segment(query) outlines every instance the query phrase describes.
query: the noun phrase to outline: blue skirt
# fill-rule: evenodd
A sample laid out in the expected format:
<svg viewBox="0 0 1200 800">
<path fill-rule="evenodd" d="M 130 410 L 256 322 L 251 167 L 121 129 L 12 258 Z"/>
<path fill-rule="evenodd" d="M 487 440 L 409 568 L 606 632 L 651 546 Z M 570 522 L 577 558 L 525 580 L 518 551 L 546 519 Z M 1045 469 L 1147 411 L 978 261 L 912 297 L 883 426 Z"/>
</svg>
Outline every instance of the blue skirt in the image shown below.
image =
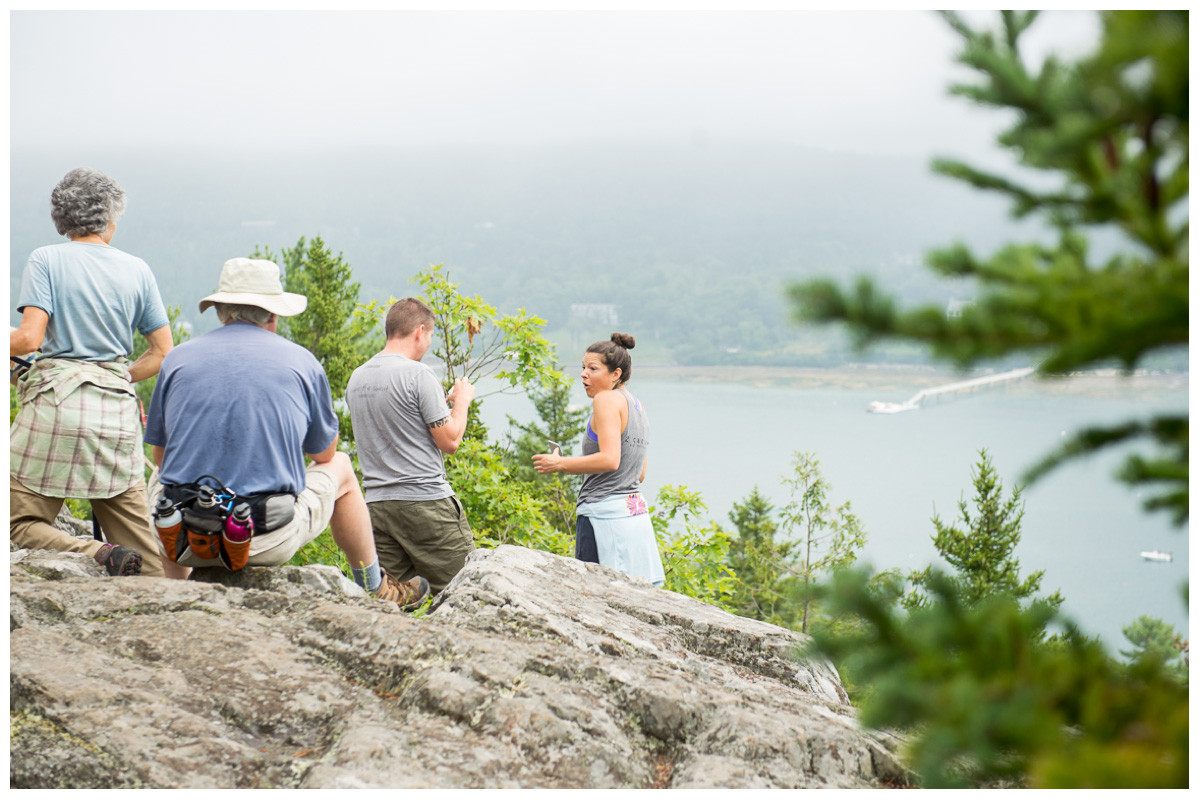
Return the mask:
<svg viewBox="0 0 1200 800">
<path fill-rule="evenodd" d="M 577 511 L 576 558 L 612 567 L 627 574 L 641 576 L 659 586 L 663 584 L 665 576 L 647 506 L 641 495 L 634 493 L 612 496 L 596 502 L 579 504 Z"/>
</svg>

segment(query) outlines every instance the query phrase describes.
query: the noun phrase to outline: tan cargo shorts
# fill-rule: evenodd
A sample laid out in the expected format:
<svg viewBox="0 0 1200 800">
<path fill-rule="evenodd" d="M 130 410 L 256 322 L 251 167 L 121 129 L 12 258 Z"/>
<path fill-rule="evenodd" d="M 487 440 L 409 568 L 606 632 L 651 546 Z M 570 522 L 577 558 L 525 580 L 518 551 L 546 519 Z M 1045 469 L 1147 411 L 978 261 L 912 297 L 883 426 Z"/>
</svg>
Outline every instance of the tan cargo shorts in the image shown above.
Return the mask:
<svg viewBox="0 0 1200 800">
<path fill-rule="evenodd" d="M 310 463 L 305 474 L 305 488 L 296 499 L 293 519 L 286 525 L 268 533 L 252 536 L 248 566 L 274 566 L 286 564 L 301 547 L 315 539 L 329 526 L 337 497 L 338 481 L 329 467 Z M 220 566 L 220 559 L 206 559 L 193 555 L 190 549 L 186 549 L 178 562 L 182 566 L 189 567 Z M 148 480 L 148 506 L 152 510 L 163 491 L 156 468 Z M 160 538 L 157 547 L 165 560 L 165 551 Z"/>
</svg>

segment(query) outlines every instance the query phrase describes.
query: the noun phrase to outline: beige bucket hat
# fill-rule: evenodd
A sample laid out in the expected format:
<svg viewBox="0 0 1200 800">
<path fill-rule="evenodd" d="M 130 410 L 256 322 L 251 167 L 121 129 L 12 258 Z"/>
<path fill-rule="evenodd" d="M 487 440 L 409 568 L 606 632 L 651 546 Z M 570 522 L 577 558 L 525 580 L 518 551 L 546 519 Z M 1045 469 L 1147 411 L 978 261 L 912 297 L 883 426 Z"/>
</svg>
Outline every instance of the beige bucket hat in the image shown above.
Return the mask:
<svg viewBox="0 0 1200 800">
<path fill-rule="evenodd" d="M 279 316 L 293 316 L 302 313 L 307 308 L 307 298 L 302 295 L 283 291 L 279 268 L 273 261 L 239 257 L 226 261 L 221 272 L 217 292 L 202 299 L 198 305 L 201 313 L 215 303 L 224 303 L 248 305 L 259 307 Z"/>
</svg>

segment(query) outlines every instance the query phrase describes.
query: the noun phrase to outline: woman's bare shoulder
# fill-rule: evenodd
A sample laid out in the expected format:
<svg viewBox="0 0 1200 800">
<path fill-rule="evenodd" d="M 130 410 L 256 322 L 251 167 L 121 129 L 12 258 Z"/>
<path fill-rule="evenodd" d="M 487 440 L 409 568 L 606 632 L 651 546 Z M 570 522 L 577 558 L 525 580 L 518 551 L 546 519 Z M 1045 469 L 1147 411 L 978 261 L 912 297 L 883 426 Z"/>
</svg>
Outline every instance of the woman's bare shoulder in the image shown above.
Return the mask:
<svg viewBox="0 0 1200 800">
<path fill-rule="evenodd" d="M 593 399 L 593 410 L 620 410 L 626 405 L 626 401 L 619 391 L 604 391 L 595 395 Z"/>
</svg>

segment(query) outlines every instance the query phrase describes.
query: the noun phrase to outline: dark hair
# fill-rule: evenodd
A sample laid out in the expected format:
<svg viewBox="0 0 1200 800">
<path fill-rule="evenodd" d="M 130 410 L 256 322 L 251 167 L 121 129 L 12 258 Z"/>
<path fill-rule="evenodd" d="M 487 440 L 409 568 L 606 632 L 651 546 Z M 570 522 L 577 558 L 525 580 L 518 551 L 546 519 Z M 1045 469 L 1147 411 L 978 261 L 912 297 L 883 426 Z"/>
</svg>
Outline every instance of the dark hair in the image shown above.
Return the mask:
<svg viewBox="0 0 1200 800">
<path fill-rule="evenodd" d="M 613 332 L 609 341 L 599 341 L 589 346 L 585 352 L 599 354 L 605 365 L 610 372 L 621 369 L 621 378 L 617 385 L 621 385 L 628 381 L 631 376 L 632 367 L 631 358 L 627 351 L 635 348 L 635 338 L 629 334 Z"/>
<path fill-rule="evenodd" d="M 385 323 L 385 335 L 388 340 L 395 338 L 404 338 L 410 335 L 419 325 L 424 324 L 432 328 L 437 319 L 429 306 L 418 298 L 408 297 L 394 303 L 387 312 Z"/>
</svg>

